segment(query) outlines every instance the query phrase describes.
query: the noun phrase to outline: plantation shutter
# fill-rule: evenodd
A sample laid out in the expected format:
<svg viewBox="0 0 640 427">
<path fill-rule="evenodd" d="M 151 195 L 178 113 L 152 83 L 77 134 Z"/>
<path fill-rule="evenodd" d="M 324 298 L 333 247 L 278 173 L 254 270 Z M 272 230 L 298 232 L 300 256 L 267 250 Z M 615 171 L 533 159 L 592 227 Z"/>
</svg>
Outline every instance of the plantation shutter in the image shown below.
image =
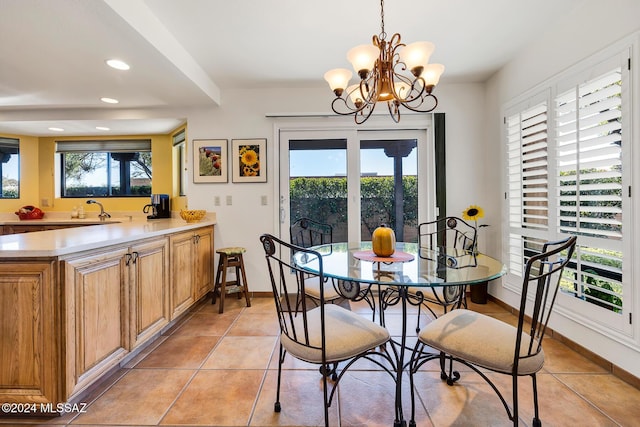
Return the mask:
<svg viewBox="0 0 640 427">
<path fill-rule="evenodd" d="M 555 101 L 556 138 L 559 202 L 557 208 L 558 216 L 557 233 L 579 234 L 580 238 L 576 253 L 576 263 L 570 265 L 569 271 L 574 281 L 575 296 L 617 312 L 622 312 L 622 263 L 623 241 L 622 218 L 623 213 L 622 122 L 622 67 L 616 67 L 609 71 L 556 96 Z"/>
<path fill-rule="evenodd" d="M 511 114 L 506 118 L 508 185 L 509 251 L 508 267 L 511 273 L 521 278 L 523 272 L 523 267 L 531 253 L 531 250 L 539 250 L 549 225 L 548 212 L 548 143 L 547 102 L 544 101 Z"/>
</svg>

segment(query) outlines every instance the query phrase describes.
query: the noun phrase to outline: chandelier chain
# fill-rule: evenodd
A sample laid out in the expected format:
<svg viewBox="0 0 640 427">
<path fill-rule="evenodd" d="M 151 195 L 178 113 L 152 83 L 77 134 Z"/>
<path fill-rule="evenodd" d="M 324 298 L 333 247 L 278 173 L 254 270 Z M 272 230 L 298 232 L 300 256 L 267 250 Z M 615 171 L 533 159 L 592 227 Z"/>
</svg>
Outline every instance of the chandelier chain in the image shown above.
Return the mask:
<svg viewBox="0 0 640 427">
<path fill-rule="evenodd" d="M 384 0 L 382 0 L 380 1 L 381 9 L 381 29 L 380 38 L 381 40 L 385 40 L 386 38 L 385 26 L 384 19 Z"/>
</svg>

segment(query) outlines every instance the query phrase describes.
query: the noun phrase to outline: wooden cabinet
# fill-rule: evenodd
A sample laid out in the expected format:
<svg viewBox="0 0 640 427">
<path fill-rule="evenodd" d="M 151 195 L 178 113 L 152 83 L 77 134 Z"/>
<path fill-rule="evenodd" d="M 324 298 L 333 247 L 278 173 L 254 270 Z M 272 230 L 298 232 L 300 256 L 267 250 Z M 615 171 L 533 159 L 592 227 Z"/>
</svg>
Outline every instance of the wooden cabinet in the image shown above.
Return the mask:
<svg viewBox="0 0 640 427">
<path fill-rule="evenodd" d="M 169 323 L 170 316 L 169 307 L 169 250 L 167 238 L 163 238 L 138 244 L 130 248 L 128 263 L 130 267 L 129 275 L 130 279 L 130 345 L 132 349 L 141 344 L 158 332 Z"/>
<path fill-rule="evenodd" d="M 42 403 L 63 401 L 58 384 L 60 370 L 57 344 L 59 335 L 59 323 L 56 311 L 60 301 L 55 282 L 56 269 L 54 259 L 30 262 L 0 262 L 0 269 L 0 364 L 0 402 L 19 402 Z"/>
<path fill-rule="evenodd" d="M 117 247 L 107 251 L 83 255 L 63 262 L 63 267 L 66 308 L 65 313 L 66 347 L 66 394 L 71 395 L 81 391 L 114 366 L 125 356 L 129 349 L 129 268 L 127 264 L 129 247 Z"/>
<path fill-rule="evenodd" d="M 194 295 L 194 299 L 197 301 L 207 293 L 213 289 L 214 276 L 213 275 L 214 253 L 214 242 L 213 227 L 207 227 L 196 230 L 196 242 L 195 255 L 196 259 L 195 268 Z"/>
<path fill-rule="evenodd" d="M 151 338 L 169 323 L 169 262 L 168 241 L 166 236 L 123 247 L 116 247 L 102 253 L 92 253 L 64 261 L 66 300 L 73 309 L 67 312 L 67 345 L 76 348 L 73 357 L 67 357 L 68 389 L 73 393 L 82 389 L 120 361 L 130 351 Z"/>
<path fill-rule="evenodd" d="M 0 402 L 27 403 L 60 403 L 76 398 L 135 350 L 159 335 L 162 330 L 212 288 L 213 242 L 213 225 L 180 232 L 166 234 L 101 248 L 59 256 L 21 259 L 11 258 L 0 259 Z"/>
<path fill-rule="evenodd" d="M 171 318 L 173 319 L 180 315 L 196 301 L 213 288 L 213 227 L 204 227 L 192 231 L 174 234 L 170 237 L 171 265 Z"/>
</svg>

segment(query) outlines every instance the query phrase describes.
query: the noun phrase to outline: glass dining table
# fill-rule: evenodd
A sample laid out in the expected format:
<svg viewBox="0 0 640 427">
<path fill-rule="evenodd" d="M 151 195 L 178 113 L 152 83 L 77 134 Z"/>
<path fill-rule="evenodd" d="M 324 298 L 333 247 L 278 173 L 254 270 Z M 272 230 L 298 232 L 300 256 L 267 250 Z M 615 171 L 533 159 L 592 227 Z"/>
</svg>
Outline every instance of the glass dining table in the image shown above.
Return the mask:
<svg viewBox="0 0 640 427">
<path fill-rule="evenodd" d="M 402 330 L 401 337 L 391 340 L 397 360 L 394 368 L 396 389 L 395 398 L 395 427 L 407 426 L 402 411 L 402 376 L 409 363 L 404 359 L 407 351 L 407 321 L 408 307 L 422 304 L 422 291 L 435 287 L 441 287 L 444 293 L 449 286 L 468 286 L 479 285 L 498 278 L 506 273 L 506 266 L 501 262 L 489 256 L 464 250 L 448 248 L 429 249 L 420 247 L 417 243 L 397 242 L 394 254 L 387 257 L 378 257 L 372 251 L 371 242 L 363 242 L 354 245 L 342 242 L 315 246 L 310 248 L 318 253 L 319 257 L 300 252 L 293 255 L 293 260 L 296 265 L 309 272 L 318 274 L 322 264 L 323 275 L 328 278 L 332 278 L 339 293 L 346 298 L 356 300 L 364 296 L 377 297 L 378 304 L 369 303 L 375 313 L 376 305 L 379 310 L 380 323 L 384 326 L 384 309 L 392 305 L 400 305 L 402 314 Z"/>
</svg>

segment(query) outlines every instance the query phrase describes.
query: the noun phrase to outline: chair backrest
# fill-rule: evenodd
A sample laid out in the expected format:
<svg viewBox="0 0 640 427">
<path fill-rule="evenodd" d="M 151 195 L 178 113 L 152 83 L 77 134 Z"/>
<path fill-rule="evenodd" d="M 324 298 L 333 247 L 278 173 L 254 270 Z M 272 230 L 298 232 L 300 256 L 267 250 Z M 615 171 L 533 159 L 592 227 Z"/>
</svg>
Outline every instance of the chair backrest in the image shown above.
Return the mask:
<svg viewBox="0 0 640 427">
<path fill-rule="evenodd" d="M 305 280 L 302 280 L 302 276 L 311 274 L 294 265 L 291 257 L 295 252 L 299 256 L 305 256 L 318 259 L 319 279 L 323 281 L 323 260 L 319 253 L 305 248 L 287 243 L 269 234 L 263 234 L 260 238 L 264 251 L 279 321 L 281 333 L 285 335 L 291 340 L 308 347 L 319 349 L 310 344 L 309 338 L 307 316 L 307 307 L 305 295 Z M 324 304 L 320 304 L 321 315 L 321 330 L 323 365 L 326 359 L 324 348 L 325 327 L 324 322 Z M 324 287 L 319 286 L 320 300 L 324 300 Z"/>
<path fill-rule="evenodd" d="M 563 240 L 544 243 L 541 252 L 529 258 L 526 264 L 523 282 L 518 324 L 518 332 L 514 357 L 514 372 L 518 372 L 518 360 L 538 354 L 542 348 L 542 342 L 556 298 L 560 285 L 564 268 L 571 261 L 576 245 L 576 236 L 570 236 Z M 522 343 L 523 332 L 527 322 L 530 322 L 530 328 L 527 332 L 532 339 Z M 522 348 L 523 344 L 527 348 Z"/>
<path fill-rule="evenodd" d="M 477 230 L 475 226 L 468 223 L 461 218 L 449 216 L 437 220 L 419 224 L 418 230 L 419 234 L 419 247 L 431 250 L 442 247 L 471 251 L 476 249 L 477 241 Z"/>
<path fill-rule="evenodd" d="M 332 225 L 321 223 L 308 218 L 302 218 L 295 221 L 290 228 L 290 240 L 293 245 L 300 247 L 307 248 L 313 246 L 332 243 Z"/>
</svg>

